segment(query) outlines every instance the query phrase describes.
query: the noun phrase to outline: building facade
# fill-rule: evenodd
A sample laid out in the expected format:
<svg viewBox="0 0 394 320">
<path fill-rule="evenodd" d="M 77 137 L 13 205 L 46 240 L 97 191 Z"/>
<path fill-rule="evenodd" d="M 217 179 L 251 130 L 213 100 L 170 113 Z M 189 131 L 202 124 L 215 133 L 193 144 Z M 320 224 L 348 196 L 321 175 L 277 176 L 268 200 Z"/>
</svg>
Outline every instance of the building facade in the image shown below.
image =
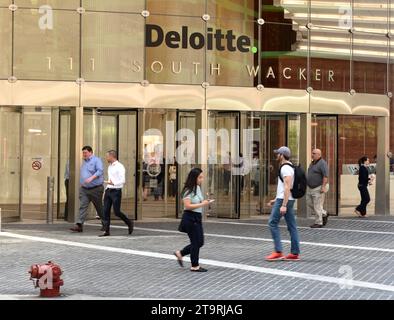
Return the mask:
<svg viewBox="0 0 394 320">
<path fill-rule="evenodd" d="M 277 170 L 273 149 L 286 144 L 293 150 L 292 162 L 308 166 L 312 147 L 321 148 L 330 168 L 330 189 L 326 203 L 329 214 L 345 215 L 351 213 L 359 199 L 355 172 L 358 159 L 366 154 L 376 165 L 376 182 L 371 188 L 370 213 L 389 215 L 390 183 L 394 185 L 394 176 L 390 174 L 388 152 L 394 149 L 390 113 L 393 108 L 394 0 L 354 0 L 334 2 L 319 0 L 76 0 L 0 0 L 0 171 L 4 181 L 1 185 L 0 204 L 5 219 L 45 219 L 47 203 L 47 177 L 55 177 L 55 209 L 58 218 L 63 218 L 67 199 L 70 222 L 78 214 L 79 174 L 82 146 L 91 145 L 97 155 L 103 157 L 108 149 L 116 149 L 128 172 L 124 195 L 123 210 L 136 219 L 178 217 L 181 210 L 178 195 L 188 171 L 195 165 L 201 165 L 207 175 L 204 190 L 217 200 L 208 213 L 214 216 L 228 218 L 247 218 L 268 213 L 267 201 L 275 194 Z M 252 150 L 248 170 L 241 175 L 233 173 L 221 160 L 230 155 L 221 140 L 223 131 L 231 145 L 232 156 L 248 149 Z M 200 129 L 213 129 L 216 137 L 199 136 Z M 302 200 L 298 201 L 298 215 L 309 215 Z M 182 150 L 193 151 L 187 161 L 178 161 Z M 240 139 L 231 134 L 232 130 L 240 132 Z M 192 150 L 187 147 L 191 139 L 195 142 Z M 250 134 L 249 139 L 242 134 L 246 129 Z"/>
</svg>

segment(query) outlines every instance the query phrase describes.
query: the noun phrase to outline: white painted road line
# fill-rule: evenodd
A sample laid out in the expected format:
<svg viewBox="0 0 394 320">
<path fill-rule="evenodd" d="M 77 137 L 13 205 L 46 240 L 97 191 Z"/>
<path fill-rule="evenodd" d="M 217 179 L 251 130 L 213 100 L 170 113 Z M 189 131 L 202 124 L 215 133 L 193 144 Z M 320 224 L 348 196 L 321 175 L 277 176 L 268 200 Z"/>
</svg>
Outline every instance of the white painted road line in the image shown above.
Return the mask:
<svg viewBox="0 0 394 320">
<path fill-rule="evenodd" d="M 345 249 L 359 250 L 379 252 L 385 252 L 394 253 L 394 249 L 384 248 L 357 246 L 345 245 L 325 243 L 309 242 L 301 241 L 300 244 L 305 245 L 324 247 L 338 248 Z M 204 233 L 205 236 L 215 237 L 220 238 L 224 238 L 245 240 L 256 241 L 269 242 L 273 242 L 273 240 L 269 238 L 250 237 L 242 236 L 229 235 L 217 234 Z M 179 234 L 179 231 L 162 229 L 146 228 L 136 227 L 133 229 L 137 230 L 157 232 L 172 233 Z M 126 229 L 128 227 L 121 226 L 111 226 L 111 228 Z M 282 240 L 282 242 L 287 243 L 291 243 L 291 240 Z M 84 224 L 91 226 L 99 226 L 101 225 L 95 224 Z"/>
<path fill-rule="evenodd" d="M 203 264 L 225 268 L 254 272 L 265 274 L 295 278 L 335 284 L 346 287 L 358 287 L 385 291 L 394 292 L 394 286 L 380 284 L 371 282 L 352 280 L 344 278 L 338 278 L 305 273 L 276 269 L 254 266 L 242 264 L 225 262 L 216 260 L 204 259 L 199 259 Z M 130 249 L 95 245 L 91 244 L 47 238 L 22 235 L 6 232 L 2 232 L 0 236 L 39 242 L 55 244 L 104 251 L 115 253 L 119 253 L 142 256 L 162 259 L 173 260 L 177 259 L 171 254 L 164 254 L 155 252 L 134 250 Z M 190 258 L 184 258 L 185 261 L 190 261 Z"/>
<path fill-rule="evenodd" d="M 312 229 L 315 231 L 334 231 L 349 232 L 360 233 L 375 234 L 379 234 L 394 235 L 394 232 L 378 231 L 363 230 L 353 229 L 343 229 L 329 228 L 323 227 L 325 228 Z M 215 224 L 222 224 L 239 225 L 258 226 L 262 226 L 267 227 L 270 225 L 266 224 L 253 223 L 241 222 L 219 221 L 206 221 L 206 223 Z M 308 227 L 297 226 L 298 229 L 305 229 L 312 230 L 310 229 L 312 228 Z M 287 228 L 287 226 L 283 225 L 278 226 L 282 228 Z"/>
</svg>

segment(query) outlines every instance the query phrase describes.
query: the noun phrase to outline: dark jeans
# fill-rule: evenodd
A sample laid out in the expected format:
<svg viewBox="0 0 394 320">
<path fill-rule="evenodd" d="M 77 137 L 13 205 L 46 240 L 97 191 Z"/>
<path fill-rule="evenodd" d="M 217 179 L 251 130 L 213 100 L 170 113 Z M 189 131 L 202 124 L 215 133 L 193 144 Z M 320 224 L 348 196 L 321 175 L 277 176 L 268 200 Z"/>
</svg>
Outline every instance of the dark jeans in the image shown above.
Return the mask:
<svg viewBox="0 0 394 320">
<path fill-rule="evenodd" d="M 64 214 L 64 220 L 67 221 L 68 221 L 68 205 L 69 189 L 69 179 L 67 179 L 63 182 L 65 182 L 66 198 Z"/>
<path fill-rule="evenodd" d="M 356 210 L 360 212 L 362 215 L 366 215 L 366 210 L 367 206 L 370 201 L 370 197 L 369 193 L 368 188 L 367 186 L 359 185 L 358 188 L 360 192 L 361 197 L 361 201 L 360 203 L 356 208 Z"/>
<path fill-rule="evenodd" d="M 105 191 L 104 198 L 104 207 L 103 212 L 104 226 L 106 230 L 106 232 L 110 232 L 111 210 L 112 205 L 114 210 L 115 215 L 121 219 L 127 226 L 131 226 L 131 222 L 125 214 L 121 212 L 121 206 L 122 190 L 120 189 L 108 189 Z"/>
<path fill-rule="evenodd" d="M 199 253 L 200 249 L 204 244 L 204 239 L 202 223 L 202 217 L 201 213 L 190 211 L 185 210 L 182 218 L 184 227 L 189 237 L 191 243 L 182 250 L 181 253 L 182 257 L 190 254 L 191 263 L 192 267 L 199 267 Z"/>
</svg>

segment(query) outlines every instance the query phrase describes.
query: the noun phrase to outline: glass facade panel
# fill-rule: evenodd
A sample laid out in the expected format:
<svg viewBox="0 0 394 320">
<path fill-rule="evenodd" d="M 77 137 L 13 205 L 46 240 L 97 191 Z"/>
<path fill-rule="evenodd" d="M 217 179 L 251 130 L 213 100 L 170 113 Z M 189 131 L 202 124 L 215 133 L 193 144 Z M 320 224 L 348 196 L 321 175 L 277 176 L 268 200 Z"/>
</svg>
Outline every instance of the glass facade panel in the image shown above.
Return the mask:
<svg viewBox="0 0 394 320">
<path fill-rule="evenodd" d="M 2 215 L 3 219 L 12 218 L 19 218 L 20 210 L 19 211 L 20 199 L 20 185 L 21 171 L 20 162 L 21 150 L 20 146 L 21 132 L 21 114 L 17 108 L 13 109 L 9 108 L 0 108 L 0 172 L 3 182 L 0 186 L 0 206 L 2 209 Z"/>
<path fill-rule="evenodd" d="M 240 20 L 249 20 L 253 19 L 258 18 L 259 1 L 253 0 L 223 0 L 219 1 L 215 0 L 207 0 L 207 13 L 211 16 L 219 19 Z"/>
<path fill-rule="evenodd" d="M 388 52 L 387 48 L 389 44 L 389 39 L 383 35 L 380 36 L 375 34 L 360 34 L 358 33 L 353 35 L 353 88 L 358 92 L 362 93 L 385 94 L 387 91 L 387 66 Z"/>
<path fill-rule="evenodd" d="M 338 173 L 340 197 L 339 203 L 340 207 L 339 214 L 352 214 L 355 208 L 360 202 L 360 194 L 357 187 L 358 181 L 358 161 L 361 157 L 366 156 L 370 159 L 371 166 L 369 167 L 371 173 L 375 172 L 377 149 L 377 118 L 373 117 L 355 116 L 339 116 L 339 120 L 338 158 Z M 371 201 L 368 206 L 367 212 L 372 215 L 374 211 L 375 188 L 376 182 L 368 188 L 369 190 Z"/>
<path fill-rule="evenodd" d="M 335 91 L 349 91 L 351 88 L 350 80 L 351 41 L 350 33 L 331 29 L 314 28 L 310 33 L 310 60 L 311 58 L 310 81 L 311 86 L 314 90 Z"/>
<path fill-rule="evenodd" d="M 222 20 L 209 20 L 207 24 L 207 34 L 215 34 L 211 47 L 207 46 L 207 59 L 206 76 L 207 80 L 211 85 L 228 86 L 253 87 L 258 84 L 259 61 L 258 24 L 254 21 L 220 19 Z M 221 40 L 219 40 L 219 29 L 221 32 Z"/>
<path fill-rule="evenodd" d="M 83 15 L 82 24 L 82 75 L 85 80 L 90 81 L 133 82 L 138 82 L 142 81 L 144 77 L 143 73 L 144 37 L 143 26 L 144 28 L 144 19 L 141 15 L 106 13 L 87 13 Z"/>
<path fill-rule="evenodd" d="M 42 16 L 36 9 L 18 9 L 15 13 L 15 31 L 14 68 L 14 74 L 18 79 L 25 80 L 71 80 L 75 81 L 79 76 L 79 14 L 76 12 L 60 11 L 53 11 L 53 26 L 50 20 L 42 20 Z"/>
<path fill-rule="evenodd" d="M 205 52 L 205 22 L 200 18 L 191 18 L 168 16 L 151 16 L 147 18 L 147 37 L 146 41 L 149 45 L 146 48 L 146 77 L 149 82 L 154 83 L 195 84 L 201 84 L 204 80 Z"/>
<path fill-rule="evenodd" d="M 0 9 L 0 79 L 7 79 L 11 74 L 12 38 L 12 18 L 11 11 L 7 9 Z"/>
<path fill-rule="evenodd" d="M 352 0 L 340 1 L 334 1 L 314 0 L 310 0 L 311 11 L 310 21 L 313 25 L 317 26 L 335 29 L 340 29 L 347 30 L 352 27 Z M 302 24 L 305 26 L 308 22 L 307 20 L 303 20 L 303 23 L 301 23 L 296 19 L 298 24 Z M 290 0 L 285 0 L 288 2 L 295 2 Z"/>
<path fill-rule="evenodd" d="M 169 138 L 173 141 L 167 141 L 166 121 L 176 124 L 176 111 L 170 110 L 157 109 L 155 110 L 144 110 L 143 113 L 142 133 L 140 137 L 141 141 L 142 149 L 140 153 L 142 157 L 140 164 L 140 169 L 142 185 L 139 190 L 140 199 L 139 206 L 139 211 L 143 218 L 176 218 L 176 197 L 171 196 L 168 192 L 169 178 L 169 172 L 171 161 L 166 158 L 166 151 L 165 146 L 175 143 L 173 135 L 169 134 Z"/>
<path fill-rule="evenodd" d="M 387 33 L 389 29 L 388 18 L 388 8 L 389 1 L 385 0 L 358 0 L 354 1 L 353 8 L 353 28 L 358 31 L 379 33 L 383 35 Z"/>
<path fill-rule="evenodd" d="M 144 10 L 145 6 L 145 0 L 110 0 L 112 1 L 104 0 L 83 0 L 82 5 L 86 10 L 95 11 L 102 11 L 119 12 L 140 13 Z"/>
<path fill-rule="evenodd" d="M 8 7 L 12 2 L 12 0 L 0 0 L 0 7 Z"/>
<path fill-rule="evenodd" d="M 280 1 L 270 0 L 262 0 L 261 12 L 260 17 L 263 18 L 266 22 L 275 23 L 283 23 L 292 24 L 293 20 L 297 26 L 306 25 L 308 21 L 308 1 L 302 1 L 284 0 Z"/>
<path fill-rule="evenodd" d="M 78 0 L 25 0 L 14 0 L 14 3 L 20 8 L 39 8 L 43 6 L 48 6 L 53 9 L 76 9 L 81 6 L 80 5 L 80 1 Z"/>
<path fill-rule="evenodd" d="M 262 40 L 261 49 L 261 64 L 262 68 L 261 77 L 261 82 L 265 87 L 278 88 L 307 89 L 308 77 L 307 60 L 308 51 L 307 46 L 307 35 L 297 33 L 293 30 L 293 26 L 289 24 L 266 23 L 262 27 L 262 39 L 272 39 L 269 41 Z"/>
<path fill-rule="evenodd" d="M 206 4 L 206 0 L 164 0 L 166 1 L 160 0 L 147 0 L 147 10 L 152 14 L 166 14 L 170 15 L 191 16 L 196 16 L 201 17 L 205 14 Z"/>
</svg>

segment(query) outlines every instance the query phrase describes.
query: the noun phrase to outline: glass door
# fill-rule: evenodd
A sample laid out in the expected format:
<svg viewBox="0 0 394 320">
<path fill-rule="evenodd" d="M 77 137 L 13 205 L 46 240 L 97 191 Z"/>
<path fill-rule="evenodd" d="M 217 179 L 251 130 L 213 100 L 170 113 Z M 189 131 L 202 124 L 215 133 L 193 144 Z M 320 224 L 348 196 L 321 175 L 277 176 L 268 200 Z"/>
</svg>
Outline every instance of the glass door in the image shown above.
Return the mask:
<svg viewBox="0 0 394 320">
<path fill-rule="evenodd" d="M 0 175 L 2 178 L 0 197 L 0 207 L 2 210 L 2 216 L 4 220 L 16 220 L 20 218 L 20 197 L 21 161 L 21 110 L 17 108 L 0 107 Z"/>
<path fill-rule="evenodd" d="M 276 195 L 278 170 L 279 168 L 276 156 L 272 151 L 287 144 L 287 120 L 286 115 L 276 114 L 264 114 L 262 117 L 262 123 L 264 130 L 261 131 L 262 137 L 261 151 L 262 153 L 262 165 L 260 171 L 260 182 L 262 187 L 260 191 L 261 205 L 260 209 L 262 214 L 270 214 L 271 208 L 267 204 L 270 200 L 275 199 Z"/>
<path fill-rule="evenodd" d="M 84 110 L 84 145 L 89 145 L 93 148 L 94 154 L 102 159 L 104 166 L 104 174 L 105 180 L 107 180 L 108 170 L 108 164 L 105 159 L 107 151 L 114 150 L 118 152 L 119 161 L 125 166 L 126 172 L 126 183 L 122 191 L 122 205 L 121 210 L 133 220 L 136 216 L 136 178 L 137 156 L 137 112 L 133 110 L 116 110 L 89 108 Z M 95 213 L 93 206 L 88 217 L 94 218 Z"/>
<path fill-rule="evenodd" d="M 69 165 L 70 143 L 70 128 L 71 114 L 69 110 L 60 110 L 59 115 L 59 123 L 58 144 L 59 148 L 58 153 L 58 160 L 57 195 L 57 215 L 58 219 L 68 220 L 68 210 L 69 188 Z"/>
<path fill-rule="evenodd" d="M 237 131 L 240 127 L 240 112 L 215 112 L 211 111 L 209 117 L 209 127 L 216 131 L 216 141 L 209 141 L 208 149 L 209 149 L 209 161 L 214 175 L 209 174 L 208 184 L 212 187 L 213 197 L 216 201 L 214 205 L 217 217 L 224 218 L 238 219 L 240 216 L 240 198 L 242 182 L 241 177 L 237 169 L 240 163 L 241 154 L 240 153 L 240 138 L 238 138 L 232 133 Z"/>
<path fill-rule="evenodd" d="M 329 186 L 329 190 L 326 195 L 324 207 L 330 215 L 337 215 L 338 211 L 337 190 L 337 143 L 338 139 L 337 120 L 337 116 L 320 116 L 314 115 L 312 119 L 312 149 L 316 148 L 322 150 L 322 158 L 327 161 L 329 169 L 329 176 L 328 180 Z"/>
<path fill-rule="evenodd" d="M 176 190 L 175 198 L 176 197 L 178 205 L 178 215 L 180 218 L 183 208 L 182 202 L 177 196 L 182 190 L 187 177 L 191 169 L 196 166 L 196 162 L 197 160 L 194 151 L 190 150 L 188 151 L 189 155 L 183 155 L 181 162 L 179 157 L 175 157 L 176 170 L 179 174 L 174 176 L 174 169 L 175 169 L 173 165 L 169 165 L 169 187 L 172 194 L 170 192 L 171 197 Z M 190 112 L 180 111 L 178 114 L 178 121 L 177 128 L 178 136 L 176 137 L 177 143 L 176 142 L 177 150 L 189 150 L 183 146 L 182 145 L 187 141 L 185 140 L 194 136 L 195 143 L 197 144 L 196 119 L 196 115 L 194 112 Z M 176 182 L 171 178 L 177 178 Z M 205 190 L 207 194 L 210 190 Z M 175 187 L 174 183 L 178 183 Z"/>
<path fill-rule="evenodd" d="M 47 177 L 57 177 L 57 171 L 56 155 L 57 145 L 57 124 L 58 109 L 54 108 L 28 107 L 24 107 L 22 113 L 23 152 L 22 175 L 23 179 L 22 184 L 22 201 L 21 210 L 23 219 L 45 219 L 47 208 Z"/>
</svg>

